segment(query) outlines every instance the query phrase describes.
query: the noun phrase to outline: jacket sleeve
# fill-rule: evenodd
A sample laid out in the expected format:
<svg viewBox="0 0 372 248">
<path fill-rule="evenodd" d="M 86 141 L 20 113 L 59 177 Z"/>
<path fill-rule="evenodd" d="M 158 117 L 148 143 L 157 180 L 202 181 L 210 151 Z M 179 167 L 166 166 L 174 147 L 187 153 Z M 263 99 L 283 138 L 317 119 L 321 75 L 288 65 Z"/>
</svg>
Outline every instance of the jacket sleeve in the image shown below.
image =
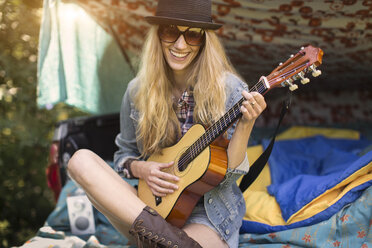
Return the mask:
<svg viewBox="0 0 372 248">
<path fill-rule="evenodd" d="M 242 90 L 249 90 L 248 85 L 236 76 L 232 74 L 228 74 L 226 78 L 226 112 L 237 103 L 242 97 Z M 242 175 L 248 173 L 249 168 L 249 164 L 247 154 L 244 159 L 240 165 L 234 169 L 228 168 L 225 180 L 229 178 L 231 182 L 235 181 Z M 236 128 L 237 123 L 236 121 L 227 131 L 227 136 L 230 140 Z"/>
<path fill-rule="evenodd" d="M 129 84 L 127 89 L 124 95 L 122 102 L 120 114 L 120 133 L 116 136 L 115 143 L 118 147 L 118 149 L 114 155 L 114 169 L 119 173 L 124 173 L 124 176 L 129 176 L 125 172 L 123 166 L 126 160 L 130 158 L 134 158 L 139 159 L 141 154 L 139 150 L 138 145 L 136 138 L 136 126 L 138 119 L 138 111 L 134 107 L 132 99 L 132 85 L 134 84 L 133 79 Z"/>
</svg>

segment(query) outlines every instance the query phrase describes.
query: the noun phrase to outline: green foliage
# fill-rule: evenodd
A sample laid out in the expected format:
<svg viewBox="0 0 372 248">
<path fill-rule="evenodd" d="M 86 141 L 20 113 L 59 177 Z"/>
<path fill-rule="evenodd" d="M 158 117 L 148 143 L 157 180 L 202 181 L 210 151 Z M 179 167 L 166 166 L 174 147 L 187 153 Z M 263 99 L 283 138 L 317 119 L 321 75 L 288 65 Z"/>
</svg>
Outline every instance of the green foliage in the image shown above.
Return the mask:
<svg viewBox="0 0 372 248">
<path fill-rule="evenodd" d="M 49 111 L 38 109 L 36 103 L 36 91 L 37 85 L 36 71 L 38 40 L 41 17 L 42 0 L 0 0 L 0 247 L 17 246 L 23 244 L 26 240 L 35 235 L 38 228 L 42 226 L 46 218 L 53 208 L 54 204 L 52 193 L 47 187 L 45 172 L 50 145 L 53 134 L 55 123 L 60 120 L 83 113 L 61 104 Z"/>
</svg>

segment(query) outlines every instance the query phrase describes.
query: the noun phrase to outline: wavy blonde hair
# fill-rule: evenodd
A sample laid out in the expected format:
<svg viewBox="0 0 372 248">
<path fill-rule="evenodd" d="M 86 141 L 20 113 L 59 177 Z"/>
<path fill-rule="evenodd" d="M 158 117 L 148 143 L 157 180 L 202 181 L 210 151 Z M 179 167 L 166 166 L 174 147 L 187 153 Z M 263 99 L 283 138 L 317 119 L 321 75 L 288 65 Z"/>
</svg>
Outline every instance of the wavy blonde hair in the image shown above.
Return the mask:
<svg viewBox="0 0 372 248">
<path fill-rule="evenodd" d="M 163 148 L 173 145 L 179 138 L 181 134 L 179 122 L 173 107 L 172 93 L 173 85 L 171 81 L 171 70 L 166 61 L 163 55 L 161 43 L 157 34 L 158 26 L 153 26 L 149 32 L 144 47 L 141 60 L 140 68 L 137 76 L 139 85 L 137 93 L 134 97 L 134 103 L 140 114 L 137 132 L 137 139 L 141 140 L 143 147 L 143 151 L 142 156 L 146 157 L 151 154 L 159 152 Z M 190 75 L 187 80 L 188 85 L 193 86 L 193 94 L 195 105 L 193 116 L 195 123 L 200 123 L 208 127 L 225 113 L 225 84 L 224 80 L 227 72 L 237 74 L 228 60 L 222 45 L 214 32 L 210 30 L 206 30 L 206 37 L 204 46 L 200 49 L 199 53 L 191 65 Z"/>
</svg>

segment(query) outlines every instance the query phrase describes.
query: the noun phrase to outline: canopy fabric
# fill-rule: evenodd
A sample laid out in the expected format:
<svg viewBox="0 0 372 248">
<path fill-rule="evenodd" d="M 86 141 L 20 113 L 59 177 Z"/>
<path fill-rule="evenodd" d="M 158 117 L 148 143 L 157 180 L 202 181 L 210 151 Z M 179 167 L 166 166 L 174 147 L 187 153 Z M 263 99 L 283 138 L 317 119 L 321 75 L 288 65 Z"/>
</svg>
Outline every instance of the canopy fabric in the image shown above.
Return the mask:
<svg viewBox="0 0 372 248">
<path fill-rule="evenodd" d="M 269 74 L 279 63 L 284 61 L 303 46 L 311 44 L 324 50 L 323 63 L 320 67 L 323 73 L 321 77 L 311 79 L 312 83 L 300 88 L 308 93 L 317 92 L 317 96 L 301 94 L 302 99 L 296 99 L 297 105 L 302 109 L 295 112 L 315 112 L 310 106 L 321 106 L 322 112 L 317 111 L 313 117 L 301 115 L 301 123 L 316 124 L 329 124 L 327 117 L 332 116 L 331 124 L 335 122 L 349 122 L 363 120 L 371 120 L 371 111 L 368 107 L 372 88 L 372 37 L 371 4 L 367 1 L 281 1 L 215 0 L 212 5 L 214 22 L 224 23 L 223 27 L 217 31 L 233 64 L 251 87 L 261 76 Z M 143 17 L 154 14 L 157 0 L 44 0 L 44 11 L 41 29 L 38 71 L 38 106 L 45 107 L 60 102 L 65 102 L 91 113 L 98 114 L 119 111 L 121 99 L 127 84 L 134 76 L 147 30 L 150 26 Z M 276 107 L 266 110 L 267 121 L 271 122 L 273 115 L 269 111 L 277 113 Z"/>
<path fill-rule="evenodd" d="M 56 0 L 44 0 L 43 17 L 41 28 L 39 46 L 38 75 L 38 106 L 50 108 L 56 103 L 63 102 L 87 112 L 100 114 L 116 112 L 120 110 L 121 101 L 128 81 L 134 77 L 133 72 L 124 58 L 118 45 L 112 36 L 108 33 L 80 7 L 75 4 L 69 4 Z"/>
<path fill-rule="evenodd" d="M 255 83 L 261 75 L 268 75 L 279 62 L 284 62 L 291 54 L 295 53 L 303 46 L 310 44 L 323 49 L 325 53 L 323 67 L 324 77 L 327 81 L 327 85 L 322 85 L 323 89 L 330 88 L 337 89 L 350 88 L 348 89 L 365 88 L 372 89 L 371 83 L 372 71 L 372 4 L 368 1 L 335 1 L 323 0 L 319 1 L 311 0 L 303 1 L 275 0 L 254 0 L 213 0 L 213 17 L 215 22 L 224 24 L 222 28 L 217 31 L 224 43 L 231 61 L 249 84 Z M 144 38 L 149 25 L 144 19 L 144 16 L 153 15 L 156 9 L 157 0 L 69 0 L 79 4 L 99 22 L 108 32 L 112 29 L 119 39 L 122 48 L 137 55 L 140 53 Z"/>
</svg>

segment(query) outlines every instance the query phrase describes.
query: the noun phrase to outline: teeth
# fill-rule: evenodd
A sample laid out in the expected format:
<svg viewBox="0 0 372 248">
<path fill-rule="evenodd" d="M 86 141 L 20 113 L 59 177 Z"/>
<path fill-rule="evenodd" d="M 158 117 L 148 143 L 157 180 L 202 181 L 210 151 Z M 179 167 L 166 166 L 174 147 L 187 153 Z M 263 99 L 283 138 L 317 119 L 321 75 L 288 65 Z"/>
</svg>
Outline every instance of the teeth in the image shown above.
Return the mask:
<svg viewBox="0 0 372 248">
<path fill-rule="evenodd" d="M 170 50 L 170 53 L 174 56 L 179 58 L 183 58 L 187 56 L 189 54 L 187 53 L 178 53 L 172 50 Z"/>
</svg>

